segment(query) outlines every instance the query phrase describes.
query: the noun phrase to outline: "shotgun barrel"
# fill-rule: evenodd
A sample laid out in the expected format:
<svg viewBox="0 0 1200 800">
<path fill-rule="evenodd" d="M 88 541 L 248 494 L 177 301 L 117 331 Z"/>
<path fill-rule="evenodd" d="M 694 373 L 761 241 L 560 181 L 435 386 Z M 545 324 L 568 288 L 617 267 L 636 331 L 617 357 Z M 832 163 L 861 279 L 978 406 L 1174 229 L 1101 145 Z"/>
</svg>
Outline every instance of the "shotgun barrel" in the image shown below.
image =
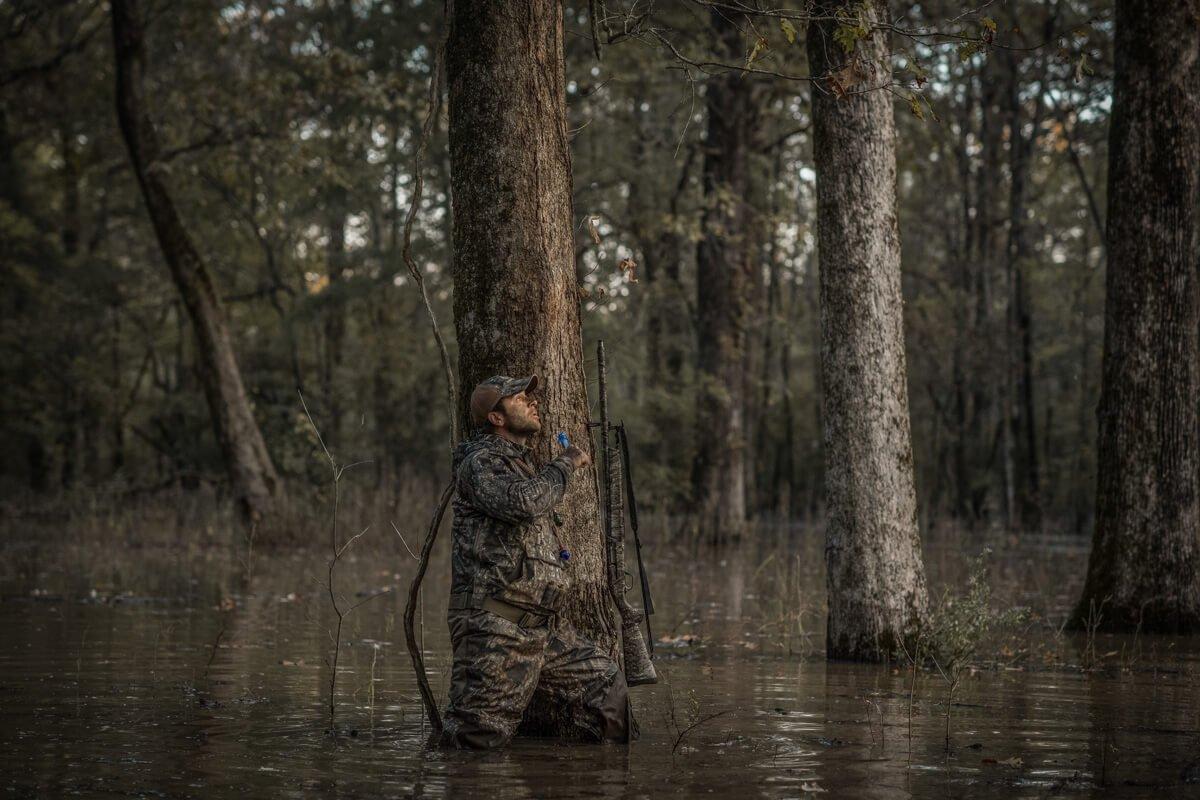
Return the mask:
<svg viewBox="0 0 1200 800">
<path fill-rule="evenodd" d="M 620 430 L 609 422 L 608 410 L 606 362 L 603 340 L 597 346 L 599 390 L 601 452 L 605 477 L 604 502 L 605 555 L 609 590 L 621 619 L 622 645 L 626 682 L 631 686 L 658 682 L 645 637 L 641 634 L 641 623 L 646 615 L 630 605 L 626 597 L 624 538 L 625 511 L 624 496 L 627 485 L 622 479 L 624 460 L 620 451 Z"/>
</svg>

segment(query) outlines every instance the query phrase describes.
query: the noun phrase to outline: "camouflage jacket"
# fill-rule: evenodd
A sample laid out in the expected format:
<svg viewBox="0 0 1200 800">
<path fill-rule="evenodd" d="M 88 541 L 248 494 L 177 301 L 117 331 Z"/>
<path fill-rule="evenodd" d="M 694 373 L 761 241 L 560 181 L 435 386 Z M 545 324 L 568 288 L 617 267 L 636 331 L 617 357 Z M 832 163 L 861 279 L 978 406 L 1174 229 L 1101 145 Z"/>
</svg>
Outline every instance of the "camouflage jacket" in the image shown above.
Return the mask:
<svg viewBox="0 0 1200 800">
<path fill-rule="evenodd" d="M 479 608 L 487 596 L 536 612 L 551 613 L 558 609 L 570 584 L 569 566 L 559 557 L 562 549 L 551 518 L 552 509 L 562 498 L 575 466 L 569 459 L 559 456 L 537 472 L 530 459 L 530 450 L 493 434 L 481 433 L 459 444 L 453 457 L 457 484 L 452 535 L 452 576 L 450 609 Z"/>
</svg>

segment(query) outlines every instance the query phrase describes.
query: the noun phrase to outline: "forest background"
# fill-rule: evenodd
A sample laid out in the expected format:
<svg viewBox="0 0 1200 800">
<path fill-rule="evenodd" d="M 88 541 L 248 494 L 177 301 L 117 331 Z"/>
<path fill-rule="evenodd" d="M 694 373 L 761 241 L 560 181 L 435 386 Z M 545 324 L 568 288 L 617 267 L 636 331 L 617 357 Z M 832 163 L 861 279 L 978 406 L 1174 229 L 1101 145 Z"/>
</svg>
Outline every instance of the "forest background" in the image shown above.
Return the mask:
<svg viewBox="0 0 1200 800">
<path fill-rule="evenodd" d="M 326 501 L 328 473 L 297 388 L 338 460 L 358 463 L 354 485 L 392 508 L 426 507 L 449 473 L 444 377 L 422 300 L 401 257 L 416 147 L 426 112 L 442 4 L 412 2 L 156 2 L 147 4 L 145 91 L 177 209 L 211 275 L 230 327 L 241 375 L 272 461 L 294 496 Z M 630 37 L 620 31 L 639 11 L 613 2 L 600 61 L 586 4 L 568 4 L 564 16 L 568 119 L 574 183 L 575 262 L 583 320 L 585 363 L 594 381 L 593 342 L 607 341 L 613 413 L 630 427 L 640 503 L 676 517 L 702 500 L 693 465 L 712 430 L 699 401 L 713 392 L 730 392 L 742 426 L 717 444 L 738 451 L 750 519 L 819 520 L 824 495 L 814 172 L 804 36 L 785 20 L 759 17 L 730 36 L 715 35 L 704 2 L 658 3 Z M 1104 310 L 1106 144 L 1111 88 L 1112 4 L 1087 0 L 1029 0 L 972 7 L 942 2 L 892 4 L 893 16 L 918 35 L 893 37 L 897 178 L 909 395 L 919 514 L 925 530 L 944 524 L 1089 532 L 1095 504 L 1096 420 Z M 113 42 L 103 2 L 5 3 L 0 15 L 0 216 L 2 432 L 10 454 L 0 465 L 0 487 L 10 507 L 118 505 L 204 489 L 223 493 L 228 482 L 197 369 L 195 338 L 150 223 L 115 115 Z M 453 354 L 449 149 L 444 112 L 433 127 L 411 247 Z M 724 231 L 751 267 L 732 292 L 700 252 L 706 216 L 735 206 L 738 229 Z M 734 319 L 739 380 L 716 385 L 702 358 L 723 332 L 709 322 L 713 313 Z M 705 180 L 718 140 L 738 153 L 737 194 Z M 734 76 L 737 102 L 718 105 L 709 87 Z"/>
</svg>

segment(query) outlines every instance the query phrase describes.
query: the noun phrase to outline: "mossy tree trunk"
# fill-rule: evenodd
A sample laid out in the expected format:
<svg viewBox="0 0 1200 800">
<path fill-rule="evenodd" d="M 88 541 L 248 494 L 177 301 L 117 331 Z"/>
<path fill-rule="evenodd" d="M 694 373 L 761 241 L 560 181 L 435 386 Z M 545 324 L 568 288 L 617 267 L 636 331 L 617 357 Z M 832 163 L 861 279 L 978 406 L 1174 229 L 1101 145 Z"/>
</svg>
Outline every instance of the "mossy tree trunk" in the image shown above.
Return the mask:
<svg viewBox="0 0 1200 800">
<path fill-rule="evenodd" d="M 836 23 L 825 21 L 810 26 L 807 45 L 812 73 L 818 83 L 813 87 L 814 157 L 816 167 L 823 406 L 827 508 L 826 558 L 829 601 L 827 656 L 873 661 L 886 658 L 921 619 L 926 606 L 926 586 L 920 550 L 907 393 L 900 273 L 900 245 L 896 213 L 895 130 L 891 94 L 875 87 L 891 78 L 877 66 L 888 57 L 889 37 L 877 31 L 859 41 L 849 55 L 834 41 Z M 877 22 L 888 20 L 886 2 L 875 0 L 865 7 Z M 845 2 L 848 11 L 859 3 Z"/>
<path fill-rule="evenodd" d="M 1085 588 L 1075 613 L 1075 624 L 1087 624 L 1090 615 L 1099 614 L 1102 629 L 1174 632 L 1200 631 L 1200 430 L 1200 339 L 1197 268 L 1197 198 L 1200 187 L 1200 30 L 1195 3 L 1156 3 L 1149 0 L 1118 0 L 1116 7 L 1114 95 L 1109 137 L 1108 252 L 1102 385 L 1098 415 L 1098 480 L 1094 537 Z"/>
</svg>

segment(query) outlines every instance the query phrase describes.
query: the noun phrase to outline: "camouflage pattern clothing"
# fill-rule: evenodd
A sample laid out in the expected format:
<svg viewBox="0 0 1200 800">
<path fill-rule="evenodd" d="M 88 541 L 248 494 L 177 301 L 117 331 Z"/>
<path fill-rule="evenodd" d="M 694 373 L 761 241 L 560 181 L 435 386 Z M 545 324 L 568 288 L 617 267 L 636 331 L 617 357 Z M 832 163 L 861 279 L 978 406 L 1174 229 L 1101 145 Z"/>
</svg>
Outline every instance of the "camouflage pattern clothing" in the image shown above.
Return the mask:
<svg viewBox="0 0 1200 800">
<path fill-rule="evenodd" d="M 544 695 L 566 710 L 581 736 L 591 739 L 627 741 L 633 726 L 625 681 L 614 660 L 556 615 L 571 584 L 569 561 L 561 558 L 562 549 L 550 517 L 575 469 L 571 460 L 560 455 L 539 471 L 532 466 L 529 449 L 488 432 L 459 444 L 454 461 L 457 483 L 453 526 L 451 595 L 448 616 L 453 653 L 449 708 L 446 712 L 442 744 L 460 747 L 498 747 L 512 738 L 534 695 Z M 516 622 L 483 607 L 496 600 L 526 614 Z"/>
</svg>

